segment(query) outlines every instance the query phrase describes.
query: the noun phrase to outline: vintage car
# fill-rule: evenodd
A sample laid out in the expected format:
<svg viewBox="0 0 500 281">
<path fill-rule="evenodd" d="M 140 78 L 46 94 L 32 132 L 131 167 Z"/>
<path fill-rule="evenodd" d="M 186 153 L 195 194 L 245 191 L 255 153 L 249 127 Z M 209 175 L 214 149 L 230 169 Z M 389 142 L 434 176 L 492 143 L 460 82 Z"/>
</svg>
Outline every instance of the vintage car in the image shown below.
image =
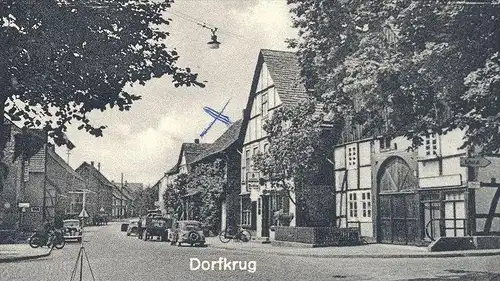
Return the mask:
<svg viewBox="0 0 500 281">
<path fill-rule="evenodd" d="M 68 219 L 63 221 L 63 225 L 64 235 L 65 240 L 76 240 L 81 243 L 82 237 L 82 230 L 80 222 L 80 220 L 76 219 Z"/>
<path fill-rule="evenodd" d="M 127 228 L 126 235 L 129 236 L 133 234 L 138 234 L 138 225 L 139 219 L 133 219 L 131 220 L 130 220 Z"/>
<path fill-rule="evenodd" d="M 137 231 L 139 239 L 143 239 L 145 241 L 149 240 L 153 240 L 153 238 L 158 237 L 162 242 L 168 240 L 168 236 L 169 230 L 172 224 L 172 219 L 166 218 L 159 215 L 154 214 L 139 218 L 138 227 Z"/>
<path fill-rule="evenodd" d="M 183 243 L 189 244 L 192 246 L 196 245 L 199 246 L 205 246 L 205 237 L 203 231 L 202 225 L 199 221 L 191 220 L 184 220 L 182 221 L 178 221 L 174 223 L 172 228 L 169 234 L 169 238 L 171 242 L 171 245 L 175 245 L 177 243 L 179 247 Z"/>
</svg>

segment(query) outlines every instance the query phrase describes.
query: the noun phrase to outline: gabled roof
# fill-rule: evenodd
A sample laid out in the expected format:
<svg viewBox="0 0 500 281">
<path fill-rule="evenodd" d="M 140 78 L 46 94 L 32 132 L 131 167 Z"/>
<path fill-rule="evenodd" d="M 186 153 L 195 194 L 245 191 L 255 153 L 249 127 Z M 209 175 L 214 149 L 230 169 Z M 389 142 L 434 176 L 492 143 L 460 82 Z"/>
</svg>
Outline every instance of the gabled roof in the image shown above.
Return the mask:
<svg viewBox="0 0 500 281">
<path fill-rule="evenodd" d="M 212 144 L 206 143 L 183 143 L 181 146 L 177 163 L 169 170 L 165 174 L 170 175 L 178 173 L 182 160 L 182 156 L 185 155 L 187 165 L 191 164 L 204 150 L 208 149 L 211 145 Z"/>
<path fill-rule="evenodd" d="M 200 161 L 210 156 L 221 152 L 225 150 L 240 139 L 241 133 L 242 124 L 243 120 L 241 119 L 233 123 L 217 140 L 195 158 L 191 163 L 195 163 Z"/>
<path fill-rule="evenodd" d="M 296 53 L 292 52 L 271 50 L 267 49 L 262 49 L 260 53 L 258 63 L 256 69 L 257 75 L 259 75 L 262 66 L 262 62 L 266 63 L 270 75 L 273 81 L 274 85 L 283 104 L 296 104 L 300 101 L 308 98 L 307 91 L 302 82 L 301 71 Z"/>
<path fill-rule="evenodd" d="M 125 185 L 131 192 L 134 192 L 139 191 L 144 189 L 144 184 L 142 183 L 140 183 L 126 182 Z"/>
<path fill-rule="evenodd" d="M 80 170 L 79 169 L 84 167 L 88 167 L 94 177 L 95 177 L 103 184 L 110 187 L 115 187 L 115 185 L 108 180 L 99 170 L 92 165 L 84 161 L 76 170 Z"/>
<path fill-rule="evenodd" d="M 201 154 L 204 150 L 209 148 L 212 145 L 208 143 L 183 143 L 181 149 L 181 151 L 180 158 L 182 157 L 182 153 L 184 153 L 186 160 L 186 164 L 191 164 L 196 157 Z M 180 160 L 179 162 L 180 164 L 181 159 Z"/>
<path fill-rule="evenodd" d="M 166 174 L 169 175 L 175 174 L 177 173 L 179 169 L 179 165 L 177 164 L 175 164 L 172 168 L 167 171 Z"/>
<path fill-rule="evenodd" d="M 251 113 L 250 113 L 253 103 L 262 68 L 265 62 L 277 93 L 284 106 L 292 106 L 297 105 L 306 100 L 310 97 L 302 81 L 301 70 L 298 59 L 297 54 L 293 52 L 272 50 L 266 49 L 261 49 L 257 62 L 249 97 L 244 115 L 243 127 L 245 131 Z M 323 104 L 316 104 L 315 115 L 323 114 Z M 332 117 L 331 115 L 325 115 L 323 121 L 330 124 Z"/>
<path fill-rule="evenodd" d="M 55 152 L 55 150 L 54 152 L 50 146 L 47 150 L 47 152 L 48 156 L 55 160 L 57 163 L 71 175 L 77 179 L 83 181 L 84 181 L 82 177 L 74 170 Z"/>
</svg>

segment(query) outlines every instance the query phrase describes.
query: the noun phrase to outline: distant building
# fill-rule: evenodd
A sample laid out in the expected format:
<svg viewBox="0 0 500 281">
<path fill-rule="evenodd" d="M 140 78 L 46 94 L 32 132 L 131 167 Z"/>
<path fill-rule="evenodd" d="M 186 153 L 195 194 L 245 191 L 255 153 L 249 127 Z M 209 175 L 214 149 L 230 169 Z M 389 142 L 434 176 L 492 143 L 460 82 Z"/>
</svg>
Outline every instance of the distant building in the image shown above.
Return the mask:
<svg viewBox="0 0 500 281">
<path fill-rule="evenodd" d="M 109 216 L 112 214 L 113 192 L 115 185 L 106 178 L 102 173 L 100 163 L 95 166 L 94 161 L 89 162 L 91 163 L 84 162 L 75 170 L 84 180 L 86 189 L 92 191 L 86 195 L 86 210 L 90 217 L 92 218 L 96 217 L 99 213 L 108 215 Z"/>
<path fill-rule="evenodd" d="M 174 181 L 178 175 L 183 174 L 188 174 L 191 169 L 190 165 L 196 158 L 201 153 L 210 146 L 210 144 L 204 143 L 200 143 L 199 139 L 195 139 L 195 143 L 182 143 L 181 148 L 177 162 L 160 180 L 158 185 L 159 189 L 159 196 L 158 201 L 163 213 L 167 214 L 173 210 L 165 210 L 164 204 L 163 195 L 167 189 Z M 191 198 L 199 192 L 196 190 L 189 190 L 185 198 L 186 202 L 186 206 L 190 204 L 191 204 L 193 198 Z M 185 206 L 182 218 L 189 218 L 188 208 Z"/>
</svg>

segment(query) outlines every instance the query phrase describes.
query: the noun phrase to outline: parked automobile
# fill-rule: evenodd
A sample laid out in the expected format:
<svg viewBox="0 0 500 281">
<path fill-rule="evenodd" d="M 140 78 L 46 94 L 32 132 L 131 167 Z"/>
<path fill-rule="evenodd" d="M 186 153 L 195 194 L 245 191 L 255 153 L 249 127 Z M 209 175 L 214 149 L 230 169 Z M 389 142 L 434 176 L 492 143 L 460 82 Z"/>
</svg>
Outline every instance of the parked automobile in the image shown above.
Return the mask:
<svg viewBox="0 0 500 281">
<path fill-rule="evenodd" d="M 63 226 L 64 236 L 65 240 L 77 240 L 75 241 L 81 242 L 82 238 L 82 230 L 80 222 L 80 220 L 76 219 L 68 219 L 63 221 Z"/>
<path fill-rule="evenodd" d="M 199 246 L 205 246 L 205 236 L 203 232 L 202 224 L 198 221 L 192 220 L 184 220 L 182 221 L 178 221 L 174 223 L 172 228 L 169 234 L 169 238 L 171 242 L 171 245 L 175 245 L 177 243 L 179 247 L 183 243 L 189 244 L 192 246 L 196 245 Z"/>
<path fill-rule="evenodd" d="M 156 214 L 154 215 L 150 215 L 140 218 L 137 233 L 138 231 L 138 238 L 146 241 L 154 238 L 155 237 L 159 237 L 160 241 L 168 241 L 168 237 L 169 229 L 172 225 L 172 219 L 166 218 Z"/>
<path fill-rule="evenodd" d="M 130 219 L 127 229 L 127 233 L 126 231 L 127 236 L 129 236 L 133 234 L 136 235 L 138 234 L 138 225 L 139 219 L 132 219 L 131 221 Z"/>
<path fill-rule="evenodd" d="M 126 223 L 122 223 L 120 228 L 121 232 L 126 232 L 129 224 L 127 221 Z"/>
</svg>

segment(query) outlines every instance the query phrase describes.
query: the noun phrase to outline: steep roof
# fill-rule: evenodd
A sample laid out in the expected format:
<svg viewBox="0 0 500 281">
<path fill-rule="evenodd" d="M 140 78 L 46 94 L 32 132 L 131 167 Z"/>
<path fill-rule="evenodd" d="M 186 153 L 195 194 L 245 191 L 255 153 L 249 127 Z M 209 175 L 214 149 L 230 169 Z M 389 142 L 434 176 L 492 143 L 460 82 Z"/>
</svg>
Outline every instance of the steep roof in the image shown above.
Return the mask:
<svg viewBox="0 0 500 281">
<path fill-rule="evenodd" d="M 243 120 L 239 119 L 230 126 L 217 140 L 195 158 L 191 163 L 195 163 L 203 159 L 215 154 L 223 151 L 229 147 L 239 139 Z"/>
<path fill-rule="evenodd" d="M 92 165 L 84 161 L 77 169 L 77 170 L 83 167 L 88 167 L 89 169 L 92 173 L 101 183 L 110 187 L 115 187 L 115 185 L 108 180 L 99 170 Z"/>
<path fill-rule="evenodd" d="M 47 152 L 48 156 L 55 160 L 57 163 L 71 175 L 77 179 L 83 181 L 83 178 L 74 170 L 53 150 L 49 147 L 47 150 Z"/>
<path fill-rule="evenodd" d="M 254 98 L 257 88 L 259 77 L 264 63 L 266 63 L 267 68 L 272 79 L 273 83 L 278 95 L 284 106 L 291 106 L 296 105 L 310 97 L 302 81 L 301 70 L 296 52 L 271 50 L 269 49 L 261 49 L 256 66 L 250 93 L 246 108 L 245 119 L 250 118 L 250 111 L 252 107 Z M 316 104 L 315 109 L 315 115 L 323 114 L 323 104 Z M 332 120 L 332 115 L 325 115 L 323 121 L 328 125 Z M 244 122 L 243 126 L 246 128 L 248 122 Z"/>
<path fill-rule="evenodd" d="M 186 164 L 190 164 L 203 152 L 211 146 L 211 144 L 207 143 L 183 143 L 181 146 L 177 163 L 170 169 L 165 174 L 170 175 L 178 173 L 180 165 L 181 165 L 182 157 L 184 154 L 186 159 Z"/>
<path fill-rule="evenodd" d="M 211 144 L 207 143 L 183 143 L 181 149 L 181 153 L 180 157 L 182 157 L 182 153 L 183 151 L 186 159 L 186 164 L 191 164 L 196 157 L 201 154 L 204 150 L 209 148 Z"/>
<path fill-rule="evenodd" d="M 262 49 L 260 55 L 266 64 L 275 87 L 281 100 L 285 104 L 296 104 L 300 101 L 308 98 L 307 91 L 302 82 L 301 71 L 296 53 L 292 52 Z M 258 65 L 256 71 L 261 69 L 259 65 Z"/>
<path fill-rule="evenodd" d="M 129 190 L 133 192 L 143 190 L 144 188 L 144 184 L 142 183 L 136 183 L 130 182 L 126 182 L 125 185 Z"/>
<path fill-rule="evenodd" d="M 166 172 L 169 176 L 170 175 L 177 173 L 179 168 L 179 165 L 176 163 L 173 167 Z"/>
</svg>

